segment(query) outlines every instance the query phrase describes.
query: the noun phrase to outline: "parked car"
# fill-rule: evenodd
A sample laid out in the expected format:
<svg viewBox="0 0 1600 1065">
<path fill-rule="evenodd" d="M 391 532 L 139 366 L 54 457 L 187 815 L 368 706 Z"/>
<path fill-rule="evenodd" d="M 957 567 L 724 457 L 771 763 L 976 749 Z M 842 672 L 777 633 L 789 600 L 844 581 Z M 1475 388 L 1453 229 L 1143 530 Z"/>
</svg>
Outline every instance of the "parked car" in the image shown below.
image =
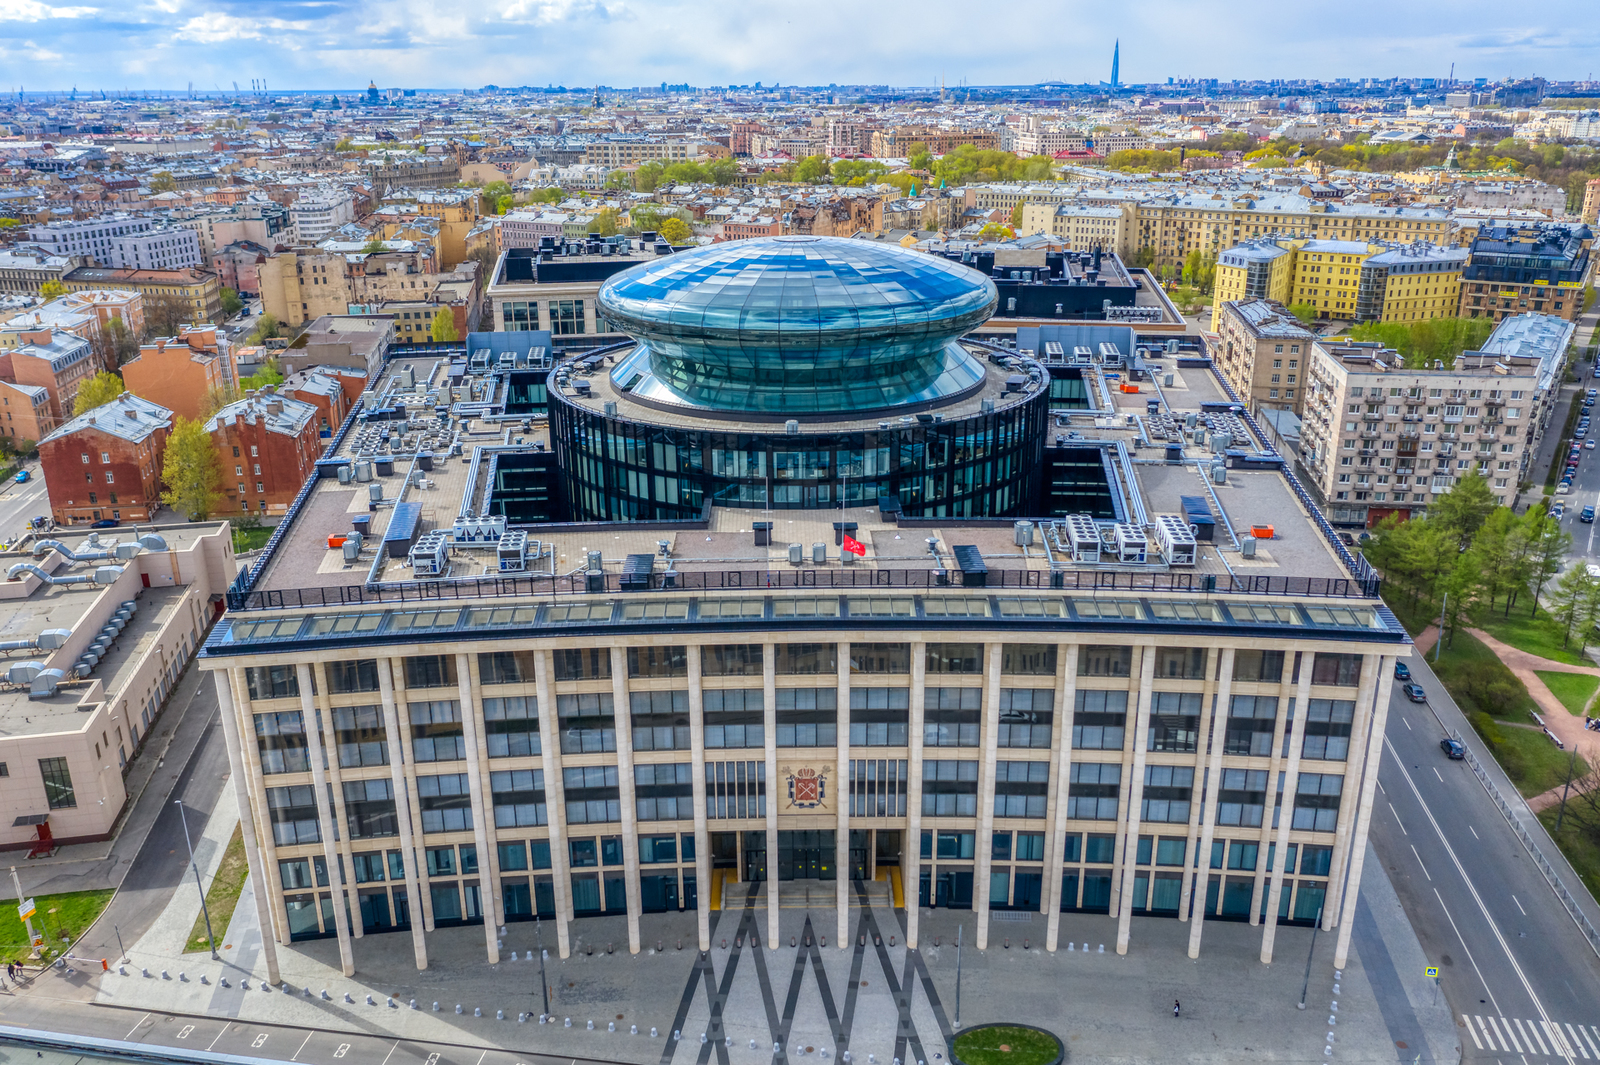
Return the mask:
<svg viewBox="0 0 1600 1065">
<path fill-rule="evenodd" d="M 16 484 L 23 484 L 28 482 L 30 478 L 30 471 L 24 469 L 17 473 L 14 479 Z"/>
<path fill-rule="evenodd" d="M 1404 685 L 1402 689 L 1407 698 L 1414 703 L 1423 703 L 1427 701 L 1427 695 L 1424 689 L 1420 685 L 1413 683 L 1409 683 Z"/>
<path fill-rule="evenodd" d="M 1591 387 L 1586 391 L 1586 396 L 1591 398 L 1600 397 L 1600 388 Z"/>
<path fill-rule="evenodd" d="M 1406 682 L 1410 682 L 1412 676 L 1408 666 L 1405 663 L 1397 661 L 1394 668 L 1394 678 Z"/>
<path fill-rule="evenodd" d="M 1549 513 L 1551 517 L 1560 520 L 1564 515 L 1564 502 L 1558 501 L 1550 508 Z"/>
<path fill-rule="evenodd" d="M 1559 495 L 1569 494 L 1572 487 L 1572 481 L 1569 479 L 1563 479 L 1558 485 L 1555 492 Z"/>
<path fill-rule="evenodd" d="M 118 527 L 121 522 L 117 519 L 104 519 L 91 523 L 90 528 L 111 528 Z"/>
<path fill-rule="evenodd" d="M 1337 534 L 1340 541 L 1347 546 L 1355 546 L 1356 541 L 1350 533 L 1346 532 L 1340 532 Z"/>
<path fill-rule="evenodd" d="M 1586 426 L 1579 425 L 1574 432 L 1574 440 L 1581 440 L 1585 438 L 1588 430 Z"/>
<path fill-rule="evenodd" d="M 1466 751 L 1464 744 L 1459 740 L 1452 738 L 1445 738 L 1440 741 L 1440 746 L 1450 760 L 1464 760 Z"/>
</svg>

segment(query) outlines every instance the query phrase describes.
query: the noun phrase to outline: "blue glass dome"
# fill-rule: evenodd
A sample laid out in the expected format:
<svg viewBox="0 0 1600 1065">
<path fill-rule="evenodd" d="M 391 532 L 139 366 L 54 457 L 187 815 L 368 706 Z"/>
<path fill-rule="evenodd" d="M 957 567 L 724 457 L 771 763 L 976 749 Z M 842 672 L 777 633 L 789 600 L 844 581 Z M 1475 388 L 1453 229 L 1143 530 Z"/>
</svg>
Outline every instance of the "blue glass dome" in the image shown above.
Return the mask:
<svg viewBox="0 0 1600 1065">
<path fill-rule="evenodd" d="M 981 384 L 983 367 L 954 339 L 986 320 L 997 306 L 997 290 L 986 277 L 958 263 L 896 246 L 845 238 L 790 236 L 730 242 L 665 256 L 620 273 L 606 282 L 597 296 L 602 314 L 641 342 L 613 368 L 614 383 L 648 402 L 732 411 L 787 413 L 860 412 L 910 404 L 927 404 L 958 396 Z"/>
</svg>

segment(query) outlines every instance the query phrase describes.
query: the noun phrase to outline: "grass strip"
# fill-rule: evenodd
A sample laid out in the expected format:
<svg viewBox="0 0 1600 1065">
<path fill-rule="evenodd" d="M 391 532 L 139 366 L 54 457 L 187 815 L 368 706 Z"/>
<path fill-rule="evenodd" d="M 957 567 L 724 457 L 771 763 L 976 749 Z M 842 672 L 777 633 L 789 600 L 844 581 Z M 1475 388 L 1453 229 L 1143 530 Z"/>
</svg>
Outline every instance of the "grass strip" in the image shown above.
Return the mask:
<svg viewBox="0 0 1600 1065">
<path fill-rule="evenodd" d="M 223 945 L 223 939 L 241 894 L 248 870 L 241 828 L 236 826 L 206 896 L 206 907 L 209 912 L 216 941 L 219 948 Z M 185 946 L 185 953 L 203 952 L 209 950 L 204 913 L 197 916 L 189 938 Z"/>
</svg>

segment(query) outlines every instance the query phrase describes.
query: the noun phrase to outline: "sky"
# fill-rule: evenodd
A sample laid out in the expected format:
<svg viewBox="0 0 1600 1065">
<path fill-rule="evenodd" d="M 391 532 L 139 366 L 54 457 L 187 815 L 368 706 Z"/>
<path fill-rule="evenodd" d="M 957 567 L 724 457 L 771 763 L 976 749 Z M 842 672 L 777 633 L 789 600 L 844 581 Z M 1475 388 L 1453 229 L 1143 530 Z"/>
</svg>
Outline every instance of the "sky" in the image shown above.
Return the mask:
<svg viewBox="0 0 1600 1065">
<path fill-rule="evenodd" d="M 1585 79 L 1600 71 L 1600 21 L 1592 0 L 1553 0 L 1528 6 L 1493 0 L 1346 0 L 1335 9 L 1271 0 L 1143 0 L 1137 4 L 1055 0 L 919 0 L 915 4 L 874 0 L 465 0 L 0 0 L 0 90 L 221 89 L 263 78 L 270 89 L 347 90 L 366 87 L 455 88 L 528 85 L 800 84 L 977 85 L 1108 79 L 1113 41 L 1122 41 L 1121 81 L 1162 83 L 1169 77 L 1231 78 L 1447 77 L 1454 62 L 1456 77 Z"/>
</svg>

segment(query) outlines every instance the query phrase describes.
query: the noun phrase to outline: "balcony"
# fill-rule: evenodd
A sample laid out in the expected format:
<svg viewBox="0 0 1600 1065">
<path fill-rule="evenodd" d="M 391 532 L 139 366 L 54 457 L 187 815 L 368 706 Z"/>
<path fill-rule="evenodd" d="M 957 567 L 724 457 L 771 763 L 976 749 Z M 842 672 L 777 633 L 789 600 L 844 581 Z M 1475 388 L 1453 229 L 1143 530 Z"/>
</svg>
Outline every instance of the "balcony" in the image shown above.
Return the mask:
<svg viewBox="0 0 1600 1065">
<path fill-rule="evenodd" d="M 1419 423 L 1423 420 L 1423 416 L 1419 414 L 1407 414 L 1402 417 L 1402 421 L 1409 423 Z"/>
</svg>

